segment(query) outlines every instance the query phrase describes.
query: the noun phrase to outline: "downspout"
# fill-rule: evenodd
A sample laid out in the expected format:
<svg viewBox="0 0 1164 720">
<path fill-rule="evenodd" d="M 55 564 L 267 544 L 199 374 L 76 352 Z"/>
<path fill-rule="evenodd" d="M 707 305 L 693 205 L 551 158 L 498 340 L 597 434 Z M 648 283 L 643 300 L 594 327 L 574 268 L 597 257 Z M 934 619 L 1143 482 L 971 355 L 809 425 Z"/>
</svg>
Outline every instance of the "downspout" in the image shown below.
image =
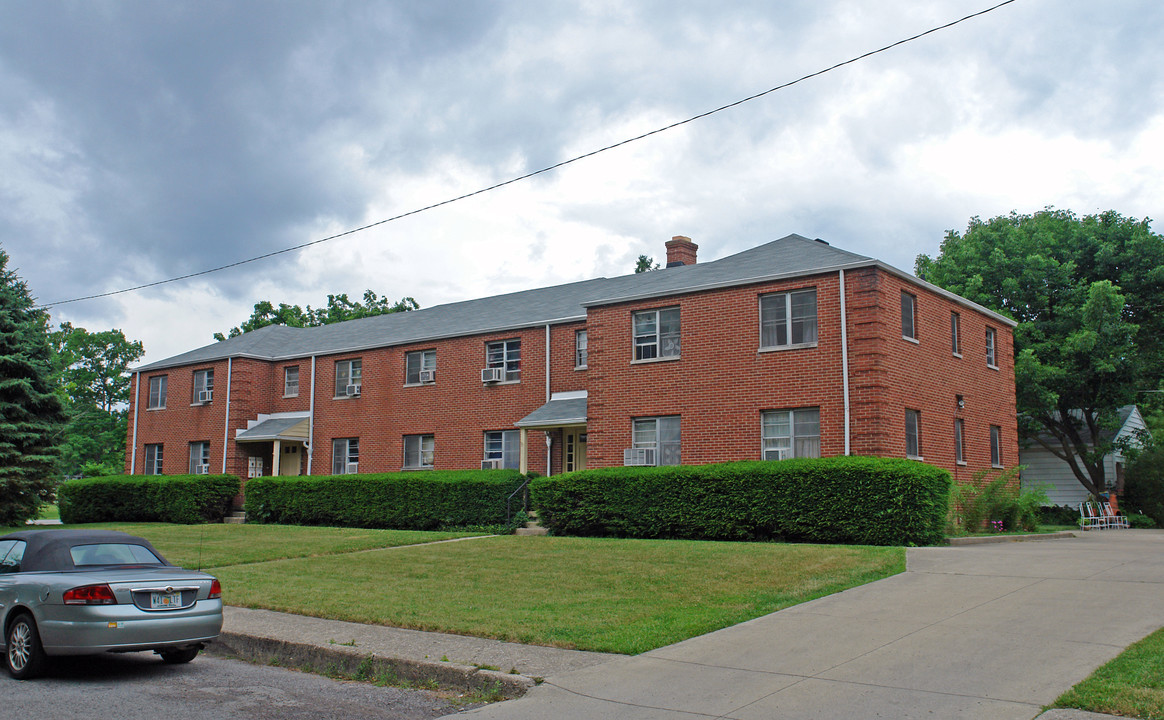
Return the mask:
<svg viewBox="0 0 1164 720">
<path fill-rule="evenodd" d="M 847 456 L 851 454 L 851 443 L 850 438 L 851 418 L 848 358 L 847 323 L 845 274 L 843 268 L 839 273 L 840 307 L 841 320 L 842 366 L 844 421 L 844 454 Z"/>
<path fill-rule="evenodd" d="M 135 376 L 134 406 L 133 421 L 132 438 L 130 475 L 135 474 L 138 421 L 138 412 L 140 396 L 140 371 Z"/>
<path fill-rule="evenodd" d="M 306 474 L 310 476 L 312 467 L 312 459 L 315 447 L 314 444 L 314 419 L 315 397 L 316 387 L 315 389 L 316 356 L 312 354 L 311 359 L 311 386 L 309 406 L 309 433 L 307 455 L 307 463 Z"/>
<path fill-rule="evenodd" d="M 227 456 L 229 444 L 230 416 L 231 392 L 232 368 L 232 362 L 233 358 L 228 358 L 228 369 L 226 395 L 224 438 L 222 460 L 222 474 L 226 475 L 227 469 Z"/>
<path fill-rule="evenodd" d="M 546 331 L 545 344 L 545 371 L 546 375 L 545 390 L 545 401 L 550 403 L 551 395 L 551 325 L 547 324 L 545 329 Z M 552 438 L 548 431 L 546 433 L 546 476 L 552 475 Z"/>
</svg>

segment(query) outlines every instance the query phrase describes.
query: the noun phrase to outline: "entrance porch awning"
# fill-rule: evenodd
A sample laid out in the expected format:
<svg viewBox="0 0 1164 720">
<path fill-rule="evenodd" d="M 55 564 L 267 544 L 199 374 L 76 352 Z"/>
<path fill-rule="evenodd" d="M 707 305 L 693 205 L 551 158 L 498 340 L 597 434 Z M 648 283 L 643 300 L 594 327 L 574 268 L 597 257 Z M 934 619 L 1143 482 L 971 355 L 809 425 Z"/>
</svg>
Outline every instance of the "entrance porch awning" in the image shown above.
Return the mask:
<svg viewBox="0 0 1164 720">
<path fill-rule="evenodd" d="M 289 441 L 306 441 L 309 436 L 309 423 L 307 417 L 294 417 L 290 418 L 275 418 L 264 420 L 244 431 L 239 432 L 236 436 L 236 441 L 241 443 L 252 442 Z"/>
<path fill-rule="evenodd" d="M 585 425 L 587 420 L 587 398 L 583 396 L 560 399 L 552 399 L 541 407 L 515 423 L 517 427 L 525 429 L 539 429 L 578 425 Z"/>
</svg>

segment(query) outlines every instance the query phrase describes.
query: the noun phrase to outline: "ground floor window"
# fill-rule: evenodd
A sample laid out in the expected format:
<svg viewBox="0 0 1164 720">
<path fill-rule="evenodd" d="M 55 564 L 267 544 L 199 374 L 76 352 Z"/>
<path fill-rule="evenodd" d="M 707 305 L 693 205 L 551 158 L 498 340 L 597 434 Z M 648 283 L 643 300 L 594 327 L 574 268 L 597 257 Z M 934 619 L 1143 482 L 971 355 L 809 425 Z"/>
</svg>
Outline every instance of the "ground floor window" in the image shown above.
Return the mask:
<svg viewBox="0 0 1164 720">
<path fill-rule="evenodd" d="M 638 418 L 632 421 L 632 448 L 624 456 L 624 464 L 637 465 L 654 465 L 661 466 L 681 464 L 681 439 L 680 416 L 666 416 L 662 417 Z"/>
<path fill-rule="evenodd" d="M 145 463 L 144 474 L 149 475 L 159 475 L 163 474 L 163 444 L 147 444 L 145 447 Z"/>
<path fill-rule="evenodd" d="M 766 411 L 762 413 L 762 457 L 767 460 L 779 460 L 793 457 L 812 458 L 820 458 L 820 415 L 819 408 L 799 408 L 797 409 Z"/>
<path fill-rule="evenodd" d="M 920 423 L 920 411 L 907 409 L 905 415 L 906 455 L 910 458 L 921 459 L 922 453 Z"/>
<path fill-rule="evenodd" d="M 520 469 L 520 430 L 507 430 L 505 431 L 490 431 L 484 433 L 484 454 L 483 459 L 488 463 L 492 463 L 495 467 L 507 469 Z"/>
<path fill-rule="evenodd" d="M 991 460 L 992 467 L 1002 467 L 1003 461 L 1001 451 L 1001 427 L 991 425 L 990 430 Z"/>
<path fill-rule="evenodd" d="M 359 451 L 359 438 L 338 438 L 333 440 L 333 460 L 332 471 L 334 475 L 358 473 Z"/>
<path fill-rule="evenodd" d="M 964 429 L 964 420 L 960 418 L 955 419 L 954 436 L 955 434 L 955 461 L 960 464 L 965 464 Z"/>
<path fill-rule="evenodd" d="M 191 442 L 189 448 L 189 472 L 192 474 L 208 474 L 209 470 L 210 456 L 210 442 Z"/>
<path fill-rule="evenodd" d="M 404 467 L 410 469 L 420 468 L 425 469 L 431 469 L 434 463 L 435 447 L 435 437 L 431 434 L 426 435 L 414 435 L 404 436 Z"/>
</svg>

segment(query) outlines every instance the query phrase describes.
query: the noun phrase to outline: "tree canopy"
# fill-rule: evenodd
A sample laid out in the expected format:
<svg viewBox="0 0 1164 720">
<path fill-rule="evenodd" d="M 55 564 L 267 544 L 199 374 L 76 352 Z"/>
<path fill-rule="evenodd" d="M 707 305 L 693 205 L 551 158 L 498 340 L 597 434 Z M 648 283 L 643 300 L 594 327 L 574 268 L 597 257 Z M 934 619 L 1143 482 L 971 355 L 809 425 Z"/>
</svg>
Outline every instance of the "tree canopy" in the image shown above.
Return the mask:
<svg viewBox="0 0 1164 720">
<path fill-rule="evenodd" d="M 221 341 L 270 325 L 283 325 L 291 327 L 311 327 L 385 314 L 419 309 L 418 303 L 411 297 L 406 297 L 394 302 L 385 297 L 379 297 L 370 289 L 363 294 L 363 301 L 351 301 L 347 294 L 328 295 L 327 304 L 323 308 L 313 309 L 309 304 L 305 309 L 299 306 L 280 303 L 277 307 L 267 299 L 255 304 L 253 314 L 239 326 L 233 328 L 225 335 L 215 332 L 214 339 Z"/>
<path fill-rule="evenodd" d="M 42 504 L 51 500 L 54 492 L 58 439 L 64 419 L 61 402 L 50 374 L 53 358 L 48 336 L 48 316 L 43 310 L 37 310 L 26 283 L 7 267 L 9 256 L 0 248 L 0 527 L 21 524 L 37 515 Z"/>
<path fill-rule="evenodd" d="M 634 270 L 634 274 L 638 274 L 660 269 L 660 264 L 655 262 L 653 257 L 649 257 L 644 254 L 638 256 Z"/>
<path fill-rule="evenodd" d="M 1164 362 L 1164 238 L 1150 231 L 1149 220 L 1124 217 L 1113 211 L 1079 218 L 1070 211 L 1049 208 L 1031 215 L 1011 214 L 986 220 L 972 218 L 965 233 L 948 231 L 937 257 L 917 256 L 917 276 L 1012 318 L 1019 323 L 1015 330 L 1015 367 L 1020 436 L 1027 442 L 1040 445 L 1067 462 L 1086 490 L 1097 495 L 1107 487 L 1102 458 L 1114 449 L 1110 437 L 1118 422 L 1118 408 L 1136 402 L 1138 392 L 1157 388 Z"/>
</svg>

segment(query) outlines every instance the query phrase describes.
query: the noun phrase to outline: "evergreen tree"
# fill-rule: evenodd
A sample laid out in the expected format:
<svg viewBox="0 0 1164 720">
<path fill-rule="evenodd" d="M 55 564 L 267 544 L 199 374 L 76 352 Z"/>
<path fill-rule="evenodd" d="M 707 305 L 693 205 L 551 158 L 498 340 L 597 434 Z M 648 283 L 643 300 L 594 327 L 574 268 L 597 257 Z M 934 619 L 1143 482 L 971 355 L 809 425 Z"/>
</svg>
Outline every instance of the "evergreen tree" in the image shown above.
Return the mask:
<svg viewBox="0 0 1164 720">
<path fill-rule="evenodd" d="M 42 505 L 52 499 L 55 487 L 57 442 L 64 420 L 61 402 L 51 379 L 53 356 L 49 341 L 47 313 L 37 309 L 26 284 L 7 268 L 9 256 L 0 248 L 0 527 L 17 525 L 36 517 Z"/>
</svg>

